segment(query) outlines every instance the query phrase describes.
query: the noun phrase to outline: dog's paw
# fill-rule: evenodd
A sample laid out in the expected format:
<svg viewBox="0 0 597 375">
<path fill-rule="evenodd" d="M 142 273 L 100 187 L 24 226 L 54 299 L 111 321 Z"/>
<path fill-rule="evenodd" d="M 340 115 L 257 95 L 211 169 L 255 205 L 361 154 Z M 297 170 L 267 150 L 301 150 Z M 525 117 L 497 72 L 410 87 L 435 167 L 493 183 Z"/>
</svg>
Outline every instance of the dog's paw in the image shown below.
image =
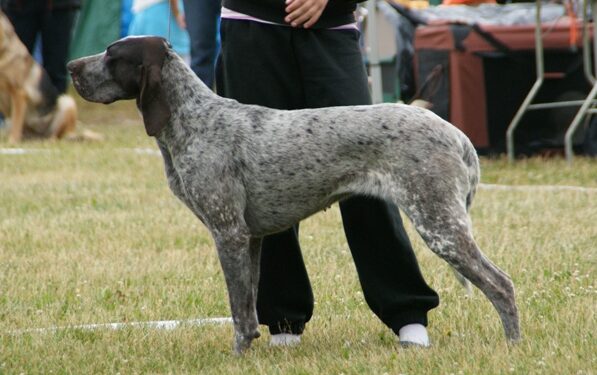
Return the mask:
<svg viewBox="0 0 597 375">
<path fill-rule="evenodd" d="M 105 140 L 105 135 L 89 130 L 83 130 L 79 132 L 72 132 L 68 134 L 64 137 L 67 141 L 78 142 L 90 141 L 93 142 L 101 142 Z"/>
<path fill-rule="evenodd" d="M 253 340 L 260 337 L 260 332 L 256 330 L 255 332 L 249 335 L 245 335 L 237 334 L 235 336 L 234 349 L 234 353 L 238 355 L 242 354 L 249 349 Z"/>
</svg>

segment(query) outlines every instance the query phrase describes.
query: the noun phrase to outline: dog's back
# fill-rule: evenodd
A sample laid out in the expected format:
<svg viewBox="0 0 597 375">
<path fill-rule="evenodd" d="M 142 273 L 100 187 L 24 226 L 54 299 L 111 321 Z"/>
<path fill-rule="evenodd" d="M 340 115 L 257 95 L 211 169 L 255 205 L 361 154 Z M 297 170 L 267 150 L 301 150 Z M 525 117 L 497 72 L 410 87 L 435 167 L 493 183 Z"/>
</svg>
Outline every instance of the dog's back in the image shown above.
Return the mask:
<svg viewBox="0 0 597 375">
<path fill-rule="evenodd" d="M 423 179 L 427 176 L 438 176 L 437 183 L 444 174 L 460 176 L 457 189 L 451 184 L 438 185 L 446 195 L 455 189 L 461 193 L 460 201 L 470 207 L 479 179 L 479 165 L 474 147 L 461 131 L 431 112 L 421 108 L 397 104 L 384 104 L 373 106 L 337 107 L 291 111 L 280 111 L 254 106 L 247 106 L 232 102 L 225 116 L 196 128 L 197 139 L 187 139 L 181 142 L 201 143 L 200 150 L 212 150 L 215 155 L 223 154 L 216 162 L 233 162 L 232 170 L 242 165 L 243 179 L 252 182 L 245 185 L 248 219 L 256 227 L 274 227 L 276 222 L 292 222 L 291 218 L 282 217 L 278 207 L 285 206 L 284 214 L 291 216 L 307 216 L 343 197 L 359 194 L 387 197 L 393 196 L 393 192 L 383 190 L 390 186 L 401 189 Z M 222 138 L 218 130 L 225 122 L 231 136 Z M 252 140 L 238 145 L 236 140 L 248 140 Z M 280 169 L 281 165 L 295 167 Z M 260 217 L 260 223 L 252 217 Z"/>
</svg>

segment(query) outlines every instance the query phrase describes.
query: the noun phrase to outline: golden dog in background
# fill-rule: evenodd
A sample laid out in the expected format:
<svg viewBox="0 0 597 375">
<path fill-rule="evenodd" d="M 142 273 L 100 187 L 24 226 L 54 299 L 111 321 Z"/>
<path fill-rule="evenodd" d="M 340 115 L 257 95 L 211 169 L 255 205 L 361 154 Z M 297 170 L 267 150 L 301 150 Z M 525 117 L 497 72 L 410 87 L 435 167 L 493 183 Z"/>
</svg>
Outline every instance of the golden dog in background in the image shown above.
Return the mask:
<svg viewBox="0 0 597 375">
<path fill-rule="evenodd" d="M 77 109 L 74 99 L 67 95 L 60 95 L 53 85 L 44 69 L 35 61 L 19 38 L 16 34 L 8 18 L 0 11 L 0 113 L 10 117 L 9 143 L 18 143 L 23 137 L 59 139 L 75 130 L 77 119 Z"/>
</svg>

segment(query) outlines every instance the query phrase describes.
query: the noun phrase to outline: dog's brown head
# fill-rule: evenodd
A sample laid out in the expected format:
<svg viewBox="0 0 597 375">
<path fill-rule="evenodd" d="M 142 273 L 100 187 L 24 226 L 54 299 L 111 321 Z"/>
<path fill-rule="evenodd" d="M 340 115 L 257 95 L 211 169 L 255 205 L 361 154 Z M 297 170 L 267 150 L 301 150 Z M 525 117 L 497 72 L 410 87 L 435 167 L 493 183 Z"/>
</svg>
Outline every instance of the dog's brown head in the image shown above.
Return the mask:
<svg viewBox="0 0 597 375">
<path fill-rule="evenodd" d="M 89 101 L 107 104 L 119 100 L 136 98 L 138 107 L 142 113 L 147 135 L 154 136 L 158 135 L 170 118 L 170 110 L 162 91 L 162 68 L 166 57 L 170 49 L 165 39 L 157 37 L 129 37 L 120 40 L 108 46 L 105 52 L 93 56 L 85 57 L 69 62 L 67 66 L 72 78 L 73 83 L 78 93 L 85 99 Z"/>
</svg>

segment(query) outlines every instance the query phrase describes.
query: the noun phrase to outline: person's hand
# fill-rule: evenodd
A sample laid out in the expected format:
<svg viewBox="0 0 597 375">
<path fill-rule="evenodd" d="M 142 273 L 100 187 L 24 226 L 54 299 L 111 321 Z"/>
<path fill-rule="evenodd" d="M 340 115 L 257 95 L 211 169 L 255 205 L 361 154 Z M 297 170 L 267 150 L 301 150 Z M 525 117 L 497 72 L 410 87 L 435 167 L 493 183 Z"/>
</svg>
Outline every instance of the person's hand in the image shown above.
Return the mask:
<svg viewBox="0 0 597 375">
<path fill-rule="evenodd" d="M 286 0 L 286 7 L 285 9 L 287 14 L 285 21 L 289 23 L 294 27 L 300 27 L 309 28 L 317 22 L 324 10 L 327 4 L 328 0 Z"/>
</svg>

